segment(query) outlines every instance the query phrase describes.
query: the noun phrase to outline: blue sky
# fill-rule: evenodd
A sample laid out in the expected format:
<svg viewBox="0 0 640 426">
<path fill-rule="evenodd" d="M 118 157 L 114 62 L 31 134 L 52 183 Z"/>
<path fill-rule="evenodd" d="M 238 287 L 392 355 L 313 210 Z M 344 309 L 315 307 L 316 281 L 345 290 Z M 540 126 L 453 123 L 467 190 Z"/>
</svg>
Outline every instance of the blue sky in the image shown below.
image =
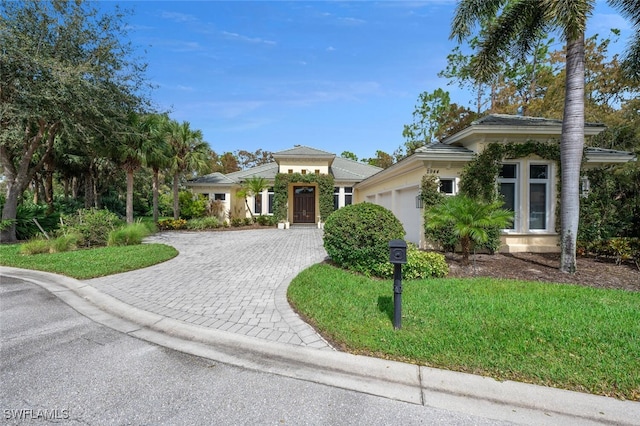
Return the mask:
<svg viewBox="0 0 640 426">
<path fill-rule="evenodd" d="M 159 109 L 169 110 L 172 119 L 189 121 L 193 128 L 202 130 L 205 139 L 216 152 L 262 149 L 275 152 L 301 144 L 339 154 L 345 150 L 353 152 L 360 158 L 374 156 L 377 149 L 391 153 L 404 142 L 402 135 L 403 125 L 410 123 L 418 94 L 441 87 L 450 91 L 453 102 L 466 105 L 471 96 L 436 75 L 446 66 L 446 57 L 456 45 L 448 38 L 455 2 L 442 0 L 398 1 L 124 1 L 117 3 L 134 13 L 127 18 L 132 44 L 147 52 L 143 56 L 148 65 L 147 77 L 156 87 L 151 96 Z M 622 38 L 609 50 L 624 50 L 630 31 L 628 24 L 601 0 L 589 24 L 590 33 L 606 34 L 612 26 L 623 30 Z M 116 3 L 104 1 L 99 5 L 107 11 Z"/>
</svg>

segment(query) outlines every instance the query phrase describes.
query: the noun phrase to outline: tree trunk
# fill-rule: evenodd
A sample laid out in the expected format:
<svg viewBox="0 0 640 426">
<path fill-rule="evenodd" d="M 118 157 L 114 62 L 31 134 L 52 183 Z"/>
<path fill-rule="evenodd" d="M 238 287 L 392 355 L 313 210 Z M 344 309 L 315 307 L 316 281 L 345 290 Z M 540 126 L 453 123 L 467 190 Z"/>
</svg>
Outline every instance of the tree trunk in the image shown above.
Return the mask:
<svg viewBox="0 0 640 426">
<path fill-rule="evenodd" d="M 178 219 L 180 214 L 179 197 L 179 175 L 177 172 L 173 177 L 173 207 L 174 219 L 176 220 Z"/>
<path fill-rule="evenodd" d="M 93 203 L 93 190 L 91 172 L 86 172 L 88 173 L 85 173 L 84 184 L 85 209 L 89 209 L 92 207 Z"/>
<path fill-rule="evenodd" d="M 154 223 L 157 223 L 159 218 L 159 206 L 158 208 L 159 200 L 158 202 L 159 194 L 159 170 L 156 168 L 154 168 L 153 171 L 152 187 L 153 197 L 153 219 Z"/>
<path fill-rule="evenodd" d="M 12 221 L 4 228 L 0 232 L 0 243 L 12 243 L 17 241 L 16 234 L 16 226 L 15 221 L 17 213 L 18 196 L 21 192 L 17 190 L 16 185 L 8 185 L 6 199 L 2 211 L 2 221 L 8 220 Z"/>
<path fill-rule="evenodd" d="M 126 221 L 129 225 L 133 223 L 133 201 L 134 179 L 134 170 L 130 168 L 127 168 L 126 173 L 126 183 L 127 187 L 126 198 Z"/>
<path fill-rule="evenodd" d="M 471 244 L 471 240 L 469 236 L 462 236 L 460 240 L 461 248 L 463 256 L 463 264 L 469 264 L 469 259 Z"/>
<path fill-rule="evenodd" d="M 53 199 L 54 195 L 53 182 L 54 166 L 52 161 L 45 162 L 44 183 L 44 189 L 45 201 L 47 205 L 47 214 L 53 213 L 54 209 Z"/>
<path fill-rule="evenodd" d="M 579 220 L 579 202 L 580 168 L 583 154 L 584 138 L 584 34 L 573 40 L 567 42 L 566 71 L 566 89 L 561 141 L 561 165 L 562 169 L 561 182 L 561 250 L 560 271 L 573 274 L 576 270 L 576 243 Z"/>
</svg>

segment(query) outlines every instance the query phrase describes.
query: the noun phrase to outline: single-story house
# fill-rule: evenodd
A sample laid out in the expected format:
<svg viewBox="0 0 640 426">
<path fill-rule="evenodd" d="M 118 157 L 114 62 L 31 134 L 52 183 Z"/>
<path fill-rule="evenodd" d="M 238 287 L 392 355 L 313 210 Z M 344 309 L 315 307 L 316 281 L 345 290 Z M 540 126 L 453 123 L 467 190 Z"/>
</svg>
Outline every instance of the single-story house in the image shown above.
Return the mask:
<svg viewBox="0 0 640 426">
<path fill-rule="evenodd" d="M 419 148 L 414 154 L 356 185 L 356 202 L 366 201 L 382 205 L 392 211 L 403 223 L 407 234 L 405 239 L 424 247 L 423 216 L 417 200 L 419 195 L 422 175 L 428 174 L 437 176 L 440 183 L 440 191 L 450 195 L 458 194 L 461 173 L 466 165 L 472 161 L 492 143 L 500 144 L 534 142 L 559 144 L 562 127 L 562 121 L 533 117 L 493 114 L 474 121 L 469 126 L 437 143 Z M 559 173 L 557 161 L 545 159 L 537 155 L 530 155 L 523 158 L 504 159 L 496 181 L 499 191 L 505 199 L 505 207 L 514 211 L 514 221 L 510 229 L 504 229 L 502 237 L 502 252 L 559 252 L 559 236 L 556 230 L 556 206 L 559 195 L 557 188 Z M 634 154 L 627 152 L 586 147 L 585 152 L 586 168 L 593 168 L 609 164 L 628 162 L 634 159 Z M 585 126 L 585 138 L 597 135 L 605 129 L 605 125 L 588 123 Z"/>
<path fill-rule="evenodd" d="M 318 184 L 304 175 L 331 175 L 334 180 L 333 198 L 334 210 L 352 203 L 369 202 L 381 205 L 392 211 L 404 225 L 407 241 L 426 247 L 420 191 L 423 175 L 434 175 L 439 181 L 440 191 L 450 195 L 457 194 L 463 169 L 491 144 L 525 143 L 530 141 L 559 144 L 562 126 L 561 121 L 541 118 L 494 114 L 480 118 L 464 129 L 438 142 L 420 148 L 412 155 L 384 170 L 340 157 L 324 151 L 302 146 L 275 153 L 273 163 L 229 174 L 214 173 L 189 181 L 187 185 L 196 193 L 206 194 L 211 200 L 221 200 L 231 215 L 248 215 L 244 200 L 234 196 L 244 181 L 254 176 L 265 178 L 271 186 L 258 196 L 249 198 L 249 204 L 254 214 L 274 214 L 274 184 L 277 174 L 289 174 L 294 179 L 286 181 L 286 220 L 291 223 L 317 223 L 323 220 L 320 212 L 322 203 Z M 556 228 L 557 185 L 559 174 L 557 162 L 534 154 L 521 158 L 503 159 L 496 181 L 499 192 L 504 196 L 506 207 L 516 212 L 512 227 L 503 231 L 501 252 L 559 252 L 559 238 Z M 586 168 L 631 161 L 635 159 L 633 153 L 597 148 L 585 148 Z M 605 129 L 605 125 L 586 123 L 585 138 L 596 135 Z"/>
<path fill-rule="evenodd" d="M 186 184 L 194 193 L 205 194 L 212 200 L 223 201 L 227 214 L 233 217 L 246 217 L 250 215 L 246 208 L 245 200 L 236 196 L 243 183 L 254 177 L 264 178 L 269 186 L 261 194 L 249 196 L 247 200 L 253 215 L 274 215 L 275 197 L 274 185 L 278 174 L 289 175 L 298 179 L 287 183 L 286 221 L 293 224 L 316 224 L 323 220 L 321 213 L 321 199 L 319 185 L 312 177 L 331 176 L 333 180 L 332 192 L 333 210 L 352 204 L 354 200 L 354 185 L 380 172 L 381 168 L 339 157 L 332 153 L 296 144 L 292 149 L 280 151 L 273 154 L 274 162 L 227 174 L 212 173 L 190 181 Z"/>
</svg>

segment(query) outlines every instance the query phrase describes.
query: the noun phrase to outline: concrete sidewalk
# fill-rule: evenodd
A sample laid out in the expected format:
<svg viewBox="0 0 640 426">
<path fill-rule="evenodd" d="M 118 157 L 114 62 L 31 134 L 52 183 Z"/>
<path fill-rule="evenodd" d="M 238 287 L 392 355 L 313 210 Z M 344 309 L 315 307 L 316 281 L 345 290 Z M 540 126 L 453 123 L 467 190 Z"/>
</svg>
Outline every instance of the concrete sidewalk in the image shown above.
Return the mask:
<svg viewBox="0 0 640 426">
<path fill-rule="evenodd" d="M 83 282 L 52 274 L 1 267 L 0 274 L 34 282 L 49 290 L 85 316 L 129 335 L 184 352 L 243 367 L 418 404 L 458 411 L 494 419 L 526 424 L 640 424 L 640 403 L 513 382 L 498 382 L 493 379 L 338 352 L 334 350 L 293 312 L 286 302 L 286 288 L 291 279 L 303 268 L 324 259 L 320 231 L 312 229 L 203 233 L 166 233 L 155 235 L 154 240 L 175 246 L 182 253 L 171 261 L 142 270 Z"/>
</svg>

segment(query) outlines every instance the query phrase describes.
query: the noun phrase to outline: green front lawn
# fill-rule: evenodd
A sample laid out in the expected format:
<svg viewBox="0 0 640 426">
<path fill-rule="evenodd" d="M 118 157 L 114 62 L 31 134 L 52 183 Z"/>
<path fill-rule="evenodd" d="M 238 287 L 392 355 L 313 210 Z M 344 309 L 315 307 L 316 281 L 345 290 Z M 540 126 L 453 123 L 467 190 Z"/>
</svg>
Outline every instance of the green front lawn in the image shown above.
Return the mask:
<svg viewBox="0 0 640 426">
<path fill-rule="evenodd" d="M 490 376 L 500 380 L 513 380 L 636 400 L 640 400 L 640 293 L 617 290 L 596 289 L 577 286 L 485 278 L 465 279 L 436 279 L 404 282 L 402 330 L 393 330 L 393 281 L 381 281 L 353 274 L 326 264 L 320 264 L 307 269 L 294 279 L 288 291 L 289 300 L 296 310 L 332 342 L 346 351 L 441 368 Z"/>
<path fill-rule="evenodd" d="M 12 245 L 0 245 L 0 265 L 28 269 L 57 273 L 78 279 L 87 279 L 130 271 L 154 265 L 165 261 L 177 256 L 178 252 L 175 248 L 161 244 L 144 244 L 125 246 L 104 247 L 49 254 L 23 255 L 19 253 L 19 244 Z"/>
</svg>

